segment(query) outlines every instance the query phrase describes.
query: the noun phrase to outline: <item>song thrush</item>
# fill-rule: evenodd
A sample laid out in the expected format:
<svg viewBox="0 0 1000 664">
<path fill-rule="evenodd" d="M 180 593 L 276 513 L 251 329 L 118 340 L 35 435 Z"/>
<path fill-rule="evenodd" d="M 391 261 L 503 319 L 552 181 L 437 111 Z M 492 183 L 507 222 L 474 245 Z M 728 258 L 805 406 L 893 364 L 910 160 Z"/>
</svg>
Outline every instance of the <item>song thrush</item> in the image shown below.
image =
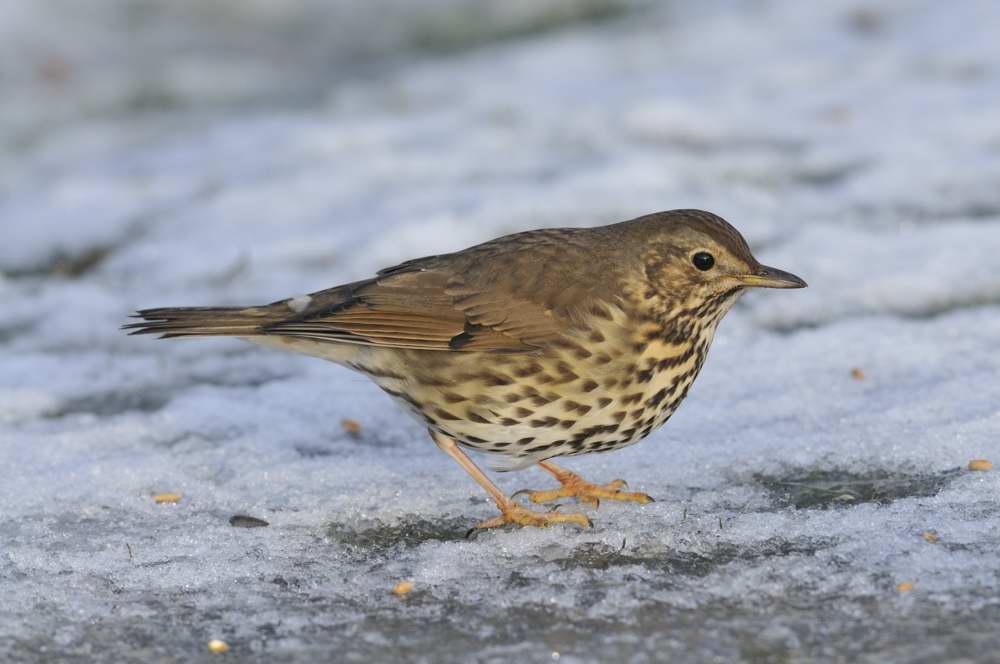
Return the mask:
<svg viewBox="0 0 1000 664">
<path fill-rule="evenodd" d="M 425 422 L 435 443 L 455 460 L 494 498 L 502 514 L 479 525 L 481 529 L 508 523 L 539 526 L 562 522 L 590 525 L 586 515 L 531 511 L 500 491 L 461 449 L 496 454 L 508 470 L 537 464 L 561 482 L 560 490 L 528 492 L 533 503 L 570 496 L 593 503 L 603 499 L 650 502 L 646 494 L 623 492 L 623 480 L 597 486 L 548 461 L 557 457 L 615 450 L 637 442 L 666 421 L 682 401 L 703 364 L 717 324 L 747 287 L 802 288 L 806 282 L 789 273 L 759 264 L 741 235 L 721 217 L 700 210 L 673 210 L 603 227 L 542 229 L 506 236 L 454 253 L 415 259 L 381 271 L 372 278 L 261 306 L 206 308 L 161 308 L 138 311 L 143 321 L 125 326 L 135 334 L 158 333 L 165 337 L 225 335 L 331 360 L 362 373 Z"/>
</svg>

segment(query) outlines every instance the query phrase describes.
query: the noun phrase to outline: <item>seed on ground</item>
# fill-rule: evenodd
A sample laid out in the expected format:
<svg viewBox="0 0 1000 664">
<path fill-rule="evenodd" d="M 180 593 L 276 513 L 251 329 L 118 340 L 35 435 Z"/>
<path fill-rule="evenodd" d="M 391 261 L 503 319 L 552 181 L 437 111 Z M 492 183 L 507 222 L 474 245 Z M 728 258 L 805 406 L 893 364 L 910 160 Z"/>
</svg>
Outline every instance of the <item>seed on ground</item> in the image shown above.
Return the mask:
<svg viewBox="0 0 1000 664">
<path fill-rule="evenodd" d="M 348 433 L 355 436 L 361 434 L 362 427 L 361 423 L 356 420 L 348 418 L 341 419 L 341 427 Z"/>
<path fill-rule="evenodd" d="M 940 538 L 935 532 L 931 531 L 926 531 L 922 533 L 923 539 L 929 543 L 937 543 Z"/>
<path fill-rule="evenodd" d="M 851 369 L 850 374 L 853 379 L 858 380 L 863 380 L 867 377 L 864 372 L 861 368 L 856 367 Z"/>
<path fill-rule="evenodd" d="M 911 581 L 906 581 L 899 583 L 896 587 L 897 591 L 902 593 L 911 591 L 914 587 L 914 583 Z"/>
<path fill-rule="evenodd" d="M 209 651 L 212 653 L 219 654 L 228 652 L 230 650 L 230 646 L 224 641 L 215 639 L 209 641 L 207 646 Z"/>
<path fill-rule="evenodd" d="M 153 495 L 154 502 L 158 504 L 169 504 L 178 503 L 182 498 L 181 494 L 175 493 L 162 493 Z"/>
<path fill-rule="evenodd" d="M 414 586 L 412 582 L 407 580 L 398 582 L 393 589 L 393 593 L 400 597 L 404 596 L 412 591 Z"/>
<path fill-rule="evenodd" d="M 988 460 L 984 459 L 974 459 L 969 462 L 968 467 L 969 471 L 988 471 L 992 470 L 993 466 L 992 462 Z"/>
</svg>

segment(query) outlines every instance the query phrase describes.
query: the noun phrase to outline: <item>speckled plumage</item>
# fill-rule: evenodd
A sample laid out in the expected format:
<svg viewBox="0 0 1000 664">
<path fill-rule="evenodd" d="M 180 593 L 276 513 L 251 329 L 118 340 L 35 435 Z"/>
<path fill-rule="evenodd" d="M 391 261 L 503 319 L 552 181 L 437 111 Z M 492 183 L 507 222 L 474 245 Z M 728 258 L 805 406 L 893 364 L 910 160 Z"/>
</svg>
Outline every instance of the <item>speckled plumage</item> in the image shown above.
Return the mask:
<svg viewBox="0 0 1000 664">
<path fill-rule="evenodd" d="M 702 365 L 718 321 L 736 298 L 737 292 L 715 302 L 711 315 L 666 319 L 685 327 L 684 332 L 643 315 L 642 302 L 593 305 L 562 338 L 550 342 L 543 352 L 493 355 L 486 360 L 479 354 L 451 354 L 427 357 L 435 351 L 369 349 L 367 358 L 354 360 L 348 365 L 367 374 L 388 393 L 439 432 L 472 449 L 507 456 L 495 466 L 513 468 L 526 466 L 548 458 L 611 450 L 637 442 L 664 423 L 682 401 Z"/>
<path fill-rule="evenodd" d="M 702 366 L 719 321 L 748 286 L 801 287 L 799 278 L 758 264 L 738 231 L 715 215 L 697 210 L 676 210 L 598 228 L 543 229 L 510 235 L 455 253 L 412 260 L 382 271 L 374 278 L 254 308 L 156 309 L 139 312 L 144 321 L 131 326 L 137 332 L 167 336 L 228 335 L 329 359 L 365 374 L 428 426 L 435 440 L 497 455 L 498 467 L 519 468 L 556 457 L 614 450 L 639 441 L 671 416 L 685 396 Z M 692 255 L 710 253 L 713 263 L 707 270 L 692 266 Z"/>
</svg>

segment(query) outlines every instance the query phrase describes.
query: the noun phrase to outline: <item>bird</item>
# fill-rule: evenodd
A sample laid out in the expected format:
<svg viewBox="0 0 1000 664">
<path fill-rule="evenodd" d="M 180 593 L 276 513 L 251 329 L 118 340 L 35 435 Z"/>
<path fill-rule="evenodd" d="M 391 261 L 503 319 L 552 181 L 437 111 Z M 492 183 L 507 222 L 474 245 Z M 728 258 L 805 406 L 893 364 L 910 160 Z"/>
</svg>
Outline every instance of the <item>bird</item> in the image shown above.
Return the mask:
<svg viewBox="0 0 1000 664">
<path fill-rule="evenodd" d="M 584 512 L 540 511 L 531 507 L 567 498 L 595 506 L 605 499 L 645 504 L 653 501 L 646 493 L 626 491 L 625 480 L 596 484 L 552 461 L 557 458 L 612 451 L 637 443 L 666 422 L 684 400 L 703 365 L 719 321 L 749 288 L 803 289 L 807 282 L 788 272 L 760 264 L 741 234 L 723 218 L 702 210 L 678 208 L 604 226 L 537 229 L 508 235 L 455 252 L 412 259 L 380 271 L 373 277 L 259 306 L 150 308 L 137 311 L 132 317 L 142 319 L 122 326 L 132 334 L 159 334 L 161 338 L 232 336 L 265 346 L 322 358 L 364 374 L 426 426 L 434 443 L 464 469 L 494 500 L 501 514 L 477 524 L 470 532 L 503 526 L 547 526 L 560 523 L 593 526 Z M 497 471 L 516 470 L 538 465 L 560 483 L 557 490 L 522 490 L 508 497 L 469 456 L 470 451 L 485 453 Z"/>
</svg>

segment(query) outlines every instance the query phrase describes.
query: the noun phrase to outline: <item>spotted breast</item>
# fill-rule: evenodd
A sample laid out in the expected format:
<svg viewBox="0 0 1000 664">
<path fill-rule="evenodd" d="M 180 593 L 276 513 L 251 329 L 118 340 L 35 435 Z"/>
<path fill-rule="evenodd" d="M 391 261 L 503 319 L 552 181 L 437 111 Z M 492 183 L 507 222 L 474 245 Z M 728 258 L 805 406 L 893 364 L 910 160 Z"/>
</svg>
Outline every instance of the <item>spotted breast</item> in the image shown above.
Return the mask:
<svg viewBox="0 0 1000 664">
<path fill-rule="evenodd" d="M 575 328 L 540 352 L 531 354 L 443 354 L 417 350 L 385 354 L 371 348 L 367 358 L 354 360 L 350 366 L 371 376 L 380 387 L 437 432 L 453 438 L 465 447 L 502 456 L 494 466 L 513 470 L 553 457 L 614 450 L 637 442 L 667 421 L 683 400 L 701 368 L 719 322 L 743 289 L 734 289 L 704 301 L 678 303 L 668 310 L 662 301 L 627 299 L 619 305 L 594 305 Z"/>
</svg>

